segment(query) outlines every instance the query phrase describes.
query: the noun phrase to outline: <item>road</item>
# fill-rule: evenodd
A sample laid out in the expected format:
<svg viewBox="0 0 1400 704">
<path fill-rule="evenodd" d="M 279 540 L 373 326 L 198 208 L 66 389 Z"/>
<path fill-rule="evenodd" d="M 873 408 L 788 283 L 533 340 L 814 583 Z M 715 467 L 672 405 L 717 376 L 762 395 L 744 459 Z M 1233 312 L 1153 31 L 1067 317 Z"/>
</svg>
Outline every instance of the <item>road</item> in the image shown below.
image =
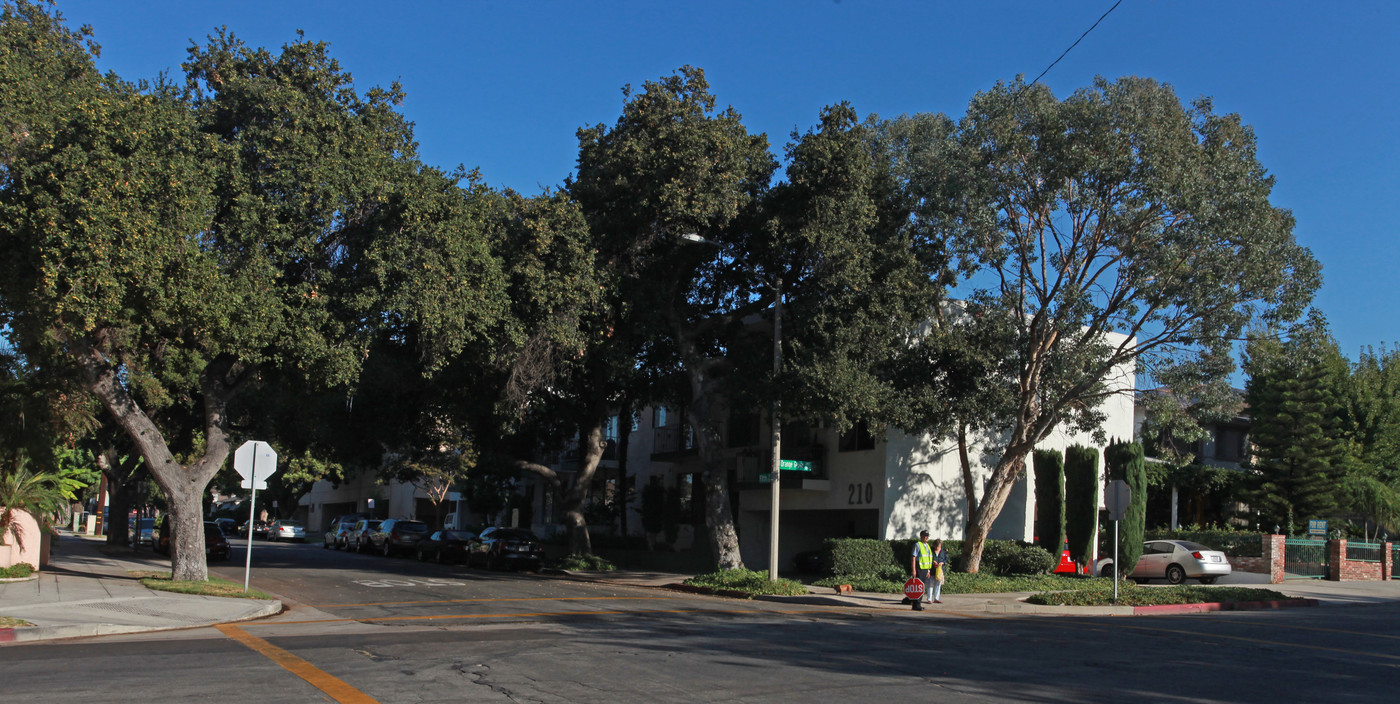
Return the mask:
<svg viewBox="0 0 1400 704">
<path fill-rule="evenodd" d="M 30 645 L 0 649 L 0 701 L 34 702 L 99 700 L 105 702 L 225 701 L 230 702 L 723 702 L 970 701 L 1395 702 L 1400 680 L 1400 606 L 1382 605 L 1170 617 L 1009 617 L 941 612 L 882 611 L 737 600 L 584 582 L 527 573 L 499 573 L 322 550 L 318 543 L 299 545 L 257 543 L 254 585 L 286 597 L 290 610 L 276 618 L 236 626 Z M 242 550 L 215 572 L 242 580 Z"/>
</svg>

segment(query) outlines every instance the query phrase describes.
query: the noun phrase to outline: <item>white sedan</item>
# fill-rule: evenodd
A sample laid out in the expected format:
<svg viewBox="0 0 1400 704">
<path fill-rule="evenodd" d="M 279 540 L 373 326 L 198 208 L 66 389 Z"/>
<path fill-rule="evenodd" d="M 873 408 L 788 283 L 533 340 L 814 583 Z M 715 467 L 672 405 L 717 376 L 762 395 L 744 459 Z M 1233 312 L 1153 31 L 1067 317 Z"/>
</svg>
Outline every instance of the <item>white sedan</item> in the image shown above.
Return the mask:
<svg viewBox="0 0 1400 704">
<path fill-rule="evenodd" d="M 287 520 L 274 521 L 269 527 L 268 532 L 268 539 L 272 541 L 287 540 L 304 541 L 306 536 L 305 529 L 299 522 Z"/>
<path fill-rule="evenodd" d="M 1129 577 L 1137 582 L 1152 579 L 1164 579 L 1172 584 L 1180 584 L 1189 578 L 1199 579 L 1203 584 L 1214 584 L 1220 577 L 1230 575 L 1232 567 L 1224 553 L 1193 542 L 1178 540 L 1154 540 L 1145 543 L 1143 552 Z M 1109 577 L 1113 575 L 1114 565 L 1112 559 L 1105 559 L 1098 562 L 1097 571 L 1102 576 Z"/>
</svg>

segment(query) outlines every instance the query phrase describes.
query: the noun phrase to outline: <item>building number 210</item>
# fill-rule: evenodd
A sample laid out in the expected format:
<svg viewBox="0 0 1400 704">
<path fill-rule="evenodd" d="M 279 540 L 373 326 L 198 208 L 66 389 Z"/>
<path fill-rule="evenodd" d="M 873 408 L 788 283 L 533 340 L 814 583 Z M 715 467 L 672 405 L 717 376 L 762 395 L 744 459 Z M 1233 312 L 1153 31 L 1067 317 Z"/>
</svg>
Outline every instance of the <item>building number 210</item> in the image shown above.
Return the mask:
<svg viewBox="0 0 1400 704">
<path fill-rule="evenodd" d="M 860 505 L 872 503 L 873 497 L 873 487 L 872 483 L 858 484 L 848 484 L 848 505 Z"/>
</svg>

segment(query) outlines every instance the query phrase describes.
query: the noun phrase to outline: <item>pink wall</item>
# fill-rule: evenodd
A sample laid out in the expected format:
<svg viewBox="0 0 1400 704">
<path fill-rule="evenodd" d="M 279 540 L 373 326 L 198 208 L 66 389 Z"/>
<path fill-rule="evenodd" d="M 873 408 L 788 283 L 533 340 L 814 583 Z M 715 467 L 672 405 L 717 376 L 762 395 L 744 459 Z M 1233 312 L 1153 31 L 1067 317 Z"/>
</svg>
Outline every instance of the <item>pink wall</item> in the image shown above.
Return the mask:
<svg viewBox="0 0 1400 704">
<path fill-rule="evenodd" d="M 0 568 L 11 566 L 20 562 L 25 562 L 38 569 L 40 562 L 42 536 L 36 521 L 29 513 L 22 511 L 14 511 L 12 528 L 4 535 L 5 546 L 0 546 Z M 23 549 L 18 548 L 14 530 L 17 525 L 22 533 Z"/>
</svg>

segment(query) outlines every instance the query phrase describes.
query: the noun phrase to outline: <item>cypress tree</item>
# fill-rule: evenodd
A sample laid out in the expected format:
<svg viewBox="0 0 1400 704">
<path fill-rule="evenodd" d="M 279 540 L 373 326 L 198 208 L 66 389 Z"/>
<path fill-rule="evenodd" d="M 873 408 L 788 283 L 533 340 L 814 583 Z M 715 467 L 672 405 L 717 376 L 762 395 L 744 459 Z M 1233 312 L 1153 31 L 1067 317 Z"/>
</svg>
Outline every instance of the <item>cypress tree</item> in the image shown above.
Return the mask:
<svg viewBox="0 0 1400 704">
<path fill-rule="evenodd" d="M 1109 479 L 1126 481 L 1131 491 L 1131 502 L 1118 527 L 1118 565 L 1122 565 L 1119 574 L 1130 574 L 1141 555 L 1144 541 L 1147 497 L 1147 475 L 1144 449 L 1139 442 L 1125 443 L 1113 443 L 1104 451 Z"/>
<path fill-rule="evenodd" d="M 1065 537 L 1064 468 L 1064 458 L 1062 452 L 1055 450 L 1035 450 L 1033 457 L 1035 480 L 1036 522 L 1035 528 L 1038 544 L 1057 557 L 1062 551 Z"/>
<path fill-rule="evenodd" d="M 1094 535 L 1098 520 L 1098 510 L 1100 485 L 1098 473 L 1098 449 L 1074 445 L 1065 450 L 1065 530 L 1072 560 L 1081 565 L 1089 564 L 1094 552 Z"/>
</svg>

